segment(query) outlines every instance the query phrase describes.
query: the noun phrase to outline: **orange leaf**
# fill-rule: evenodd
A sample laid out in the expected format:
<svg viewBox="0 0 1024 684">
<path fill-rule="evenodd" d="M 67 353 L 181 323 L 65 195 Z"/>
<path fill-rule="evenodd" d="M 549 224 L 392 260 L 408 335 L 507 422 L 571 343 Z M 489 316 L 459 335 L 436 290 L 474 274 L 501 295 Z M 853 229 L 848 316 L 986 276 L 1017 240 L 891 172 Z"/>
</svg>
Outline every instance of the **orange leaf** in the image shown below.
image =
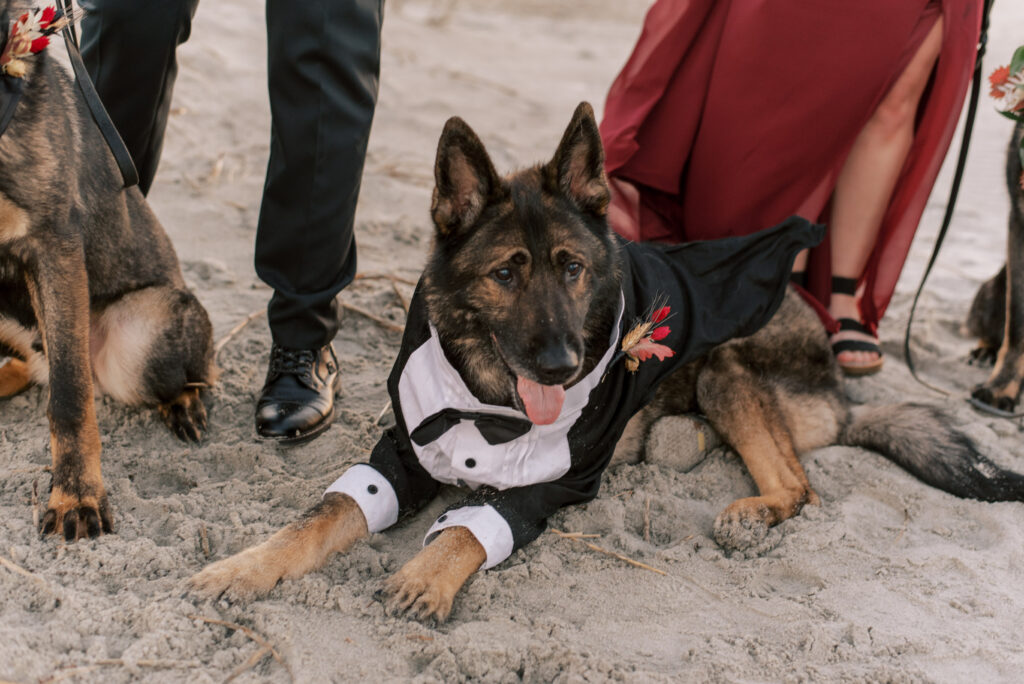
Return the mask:
<svg viewBox="0 0 1024 684">
<path fill-rule="evenodd" d="M 669 347 L 646 339 L 639 342 L 629 350 L 629 355 L 633 356 L 640 361 L 644 361 L 654 357 L 660 360 L 674 356 L 674 351 Z"/>
</svg>

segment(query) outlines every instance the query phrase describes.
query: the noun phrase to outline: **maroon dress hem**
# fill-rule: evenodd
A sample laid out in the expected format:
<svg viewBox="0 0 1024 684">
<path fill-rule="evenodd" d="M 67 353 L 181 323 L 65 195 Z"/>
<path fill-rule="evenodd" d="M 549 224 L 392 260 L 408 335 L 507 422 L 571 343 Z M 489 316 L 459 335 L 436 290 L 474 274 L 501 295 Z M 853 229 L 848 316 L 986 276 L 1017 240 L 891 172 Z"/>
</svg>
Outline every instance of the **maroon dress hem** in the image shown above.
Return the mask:
<svg viewBox="0 0 1024 684">
<path fill-rule="evenodd" d="M 615 230 L 628 239 L 679 242 L 748 234 L 796 214 L 826 224 L 834 181 L 854 140 L 941 13 L 945 17 L 942 48 L 919 110 L 914 140 L 860 282 L 862 321 L 874 330 L 889 302 L 929 195 L 953 136 L 973 69 L 982 14 L 982 0 L 859 0 L 819 0 L 811 5 L 802 0 L 659 0 L 650 8 L 635 50 L 609 91 L 601 131 L 606 149 L 606 168 L 614 195 L 609 217 Z M 828 239 L 811 253 L 807 291 L 822 305 L 816 307 L 826 324 L 830 280 Z"/>
</svg>

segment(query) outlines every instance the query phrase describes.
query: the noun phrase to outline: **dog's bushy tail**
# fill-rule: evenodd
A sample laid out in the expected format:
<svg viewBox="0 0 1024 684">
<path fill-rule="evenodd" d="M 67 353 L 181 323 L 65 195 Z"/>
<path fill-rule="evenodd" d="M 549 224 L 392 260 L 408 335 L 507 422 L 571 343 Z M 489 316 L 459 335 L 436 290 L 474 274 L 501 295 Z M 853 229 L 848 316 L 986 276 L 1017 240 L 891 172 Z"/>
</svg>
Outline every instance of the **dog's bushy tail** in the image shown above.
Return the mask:
<svg viewBox="0 0 1024 684">
<path fill-rule="evenodd" d="M 1024 501 L 1024 476 L 1000 467 L 983 456 L 969 437 L 953 427 L 951 418 L 939 408 L 915 403 L 853 408 L 851 420 L 840 435 L 841 444 L 863 447 L 882 454 L 927 484 L 960 497 L 990 501 Z"/>
</svg>

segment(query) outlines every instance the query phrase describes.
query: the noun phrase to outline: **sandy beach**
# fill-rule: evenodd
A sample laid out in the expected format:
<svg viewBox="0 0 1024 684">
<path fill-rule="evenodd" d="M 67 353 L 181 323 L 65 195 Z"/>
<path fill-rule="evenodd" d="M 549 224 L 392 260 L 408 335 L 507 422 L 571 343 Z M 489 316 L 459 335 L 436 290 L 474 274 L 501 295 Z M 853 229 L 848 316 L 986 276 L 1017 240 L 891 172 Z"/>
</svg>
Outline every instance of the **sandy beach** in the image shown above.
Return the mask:
<svg viewBox="0 0 1024 684">
<path fill-rule="evenodd" d="M 448 622 L 438 628 L 387 616 L 373 596 L 382 580 L 415 554 L 430 519 L 453 497 L 448 491 L 421 514 L 250 604 L 199 601 L 185 593 L 185 580 L 204 566 L 262 540 L 313 504 L 347 465 L 367 458 L 388 400 L 384 384 L 401 335 L 355 311 L 362 308 L 398 326 L 430 243 L 429 204 L 437 139 L 447 117 L 458 114 L 478 132 L 500 170 L 549 159 L 578 101 L 589 100 L 597 110 L 638 35 L 647 0 L 590 0 L 555 3 L 538 0 L 387 0 L 380 93 L 355 228 L 361 277 L 341 295 L 348 309 L 336 346 L 345 376 L 340 408 L 330 432 L 309 444 L 289 449 L 254 442 L 253 407 L 265 373 L 271 338 L 262 311 L 271 292 L 252 270 L 253 244 L 269 141 L 263 6 L 259 0 L 208 0 L 199 6 L 192 38 L 180 51 L 181 68 L 162 164 L 149 199 L 178 249 L 186 279 L 210 313 L 218 340 L 253 316 L 220 352 L 221 379 L 208 395 L 211 426 L 202 446 L 183 445 L 166 430 L 156 413 L 97 398 L 105 479 L 118 533 L 70 545 L 39 537 L 34 529 L 33 490 L 44 503 L 50 481 L 45 389 L 34 388 L 0 404 L 0 681 L 221 682 L 238 671 L 237 682 L 416 681 L 1015 682 L 1024 670 L 1024 504 L 964 501 L 931 488 L 869 451 L 836 446 L 805 454 L 804 467 L 823 503 L 774 528 L 758 553 L 726 555 L 711 538 L 712 521 L 729 502 L 756 490 L 737 456 L 716 448 L 688 473 L 658 462 L 609 469 L 596 501 L 561 511 L 550 522 L 555 529 L 601 536 L 587 541 L 665 572 L 658 574 L 550 533 L 467 583 Z M 1023 424 L 976 413 L 964 399 L 989 371 L 964 363 L 974 343 L 959 332 L 974 292 L 1003 262 L 1008 201 L 1003 179 L 1006 142 L 1012 125 L 983 96 L 953 227 L 919 306 L 914 329 L 915 360 L 924 378 L 950 392 L 943 396 L 913 381 L 901 356 L 908 311 L 945 208 L 958 136 L 934 191 L 880 335 L 888 363 L 879 375 L 846 383 L 856 402 L 926 401 L 945 406 L 994 462 L 1024 472 Z M 1024 3 L 995 3 L 985 73 L 1006 62 L 1024 38 Z"/>
</svg>

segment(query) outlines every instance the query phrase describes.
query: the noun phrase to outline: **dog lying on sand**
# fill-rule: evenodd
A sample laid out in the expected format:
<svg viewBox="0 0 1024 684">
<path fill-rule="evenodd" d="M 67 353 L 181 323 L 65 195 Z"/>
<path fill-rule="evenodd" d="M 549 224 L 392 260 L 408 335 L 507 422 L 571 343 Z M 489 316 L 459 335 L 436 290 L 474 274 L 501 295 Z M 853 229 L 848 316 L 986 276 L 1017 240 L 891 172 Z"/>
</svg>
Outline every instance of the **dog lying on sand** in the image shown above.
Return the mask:
<svg viewBox="0 0 1024 684">
<path fill-rule="evenodd" d="M 384 584 L 388 611 L 444 621 L 461 586 L 475 570 L 492 567 L 543 532 L 546 518 L 561 507 L 596 497 L 602 472 L 613 458 L 635 460 L 652 421 L 669 413 L 699 412 L 743 459 L 761 494 L 733 502 L 717 517 L 713 533 L 722 546 L 742 549 L 816 499 L 797 457 L 801 452 L 838 442 L 877 449 L 925 481 L 959 495 L 988 499 L 1021 499 L 1024 479 L 985 460 L 940 411 L 915 404 L 852 411 L 842 390 L 841 375 L 818 317 L 786 284 L 795 253 L 820 241 L 823 229 L 796 218 L 747 237 L 670 247 L 626 243 L 611 232 L 606 215 L 609 199 L 600 136 L 589 104 L 579 105 L 551 161 L 501 178 L 475 133 L 460 119 L 449 120 L 439 141 L 432 208 L 436 239 L 409 314 L 401 351 L 388 383 L 398 425 L 384 434 L 366 464 L 352 466 L 302 518 L 256 546 L 207 567 L 190 581 L 194 591 L 203 596 L 248 599 L 268 591 L 281 579 L 299 577 L 367 535 L 382 530 L 422 507 L 444 483 L 464 485 L 471 493 L 430 523 L 424 548 Z"/>
<path fill-rule="evenodd" d="M 65 70 L 42 49 L 22 56 L 15 71 L 4 62 L 3 88 L 19 90 L 20 99 L 0 140 L 0 357 L 11 357 L 0 369 L 0 397 L 12 396 L 34 383 L 49 385 L 48 410 L 53 464 L 51 491 L 41 532 L 62 534 L 68 541 L 112 531 L 112 518 L 100 469 L 100 437 L 94 408 L 94 387 L 127 404 L 157 406 L 168 427 L 182 439 L 198 440 L 207 424 L 199 389 L 214 380 L 212 329 L 207 313 L 185 284 L 171 243 L 137 187 L 123 188 L 121 173 L 86 104 Z M 26 11 L 15 23 L 33 27 L 54 20 L 55 9 Z M 15 39 L 15 32 L 6 31 L 9 2 L 0 0 L 5 48 Z"/>
</svg>

